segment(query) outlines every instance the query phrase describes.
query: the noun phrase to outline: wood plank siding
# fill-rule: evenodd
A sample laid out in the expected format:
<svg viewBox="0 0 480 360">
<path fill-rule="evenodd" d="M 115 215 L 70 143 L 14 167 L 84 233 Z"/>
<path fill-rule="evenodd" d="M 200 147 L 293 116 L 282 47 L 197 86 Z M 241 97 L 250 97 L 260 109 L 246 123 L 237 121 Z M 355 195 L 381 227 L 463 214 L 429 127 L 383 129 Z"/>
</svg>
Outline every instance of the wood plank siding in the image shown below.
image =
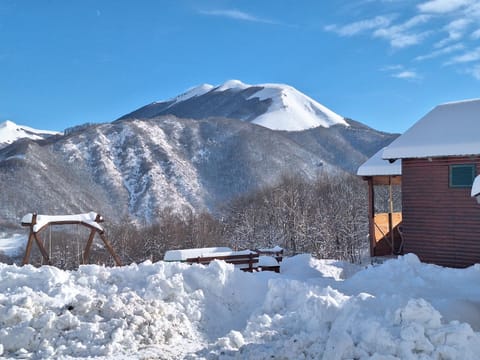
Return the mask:
<svg viewBox="0 0 480 360">
<path fill-rule="evenodd" d="M 428 159 L 402 159 L 402 197 L 403 219 L 404 253 L 416 253 L 422 261 L 452 267 L 465 267 L 480 262 L 480 207 L 470 195 L 470 188 L 449 188 L 449 166 L 457 164 L 475 164 L 478 175 L 480 168 L 480 156 L 473 157 L 448 157 Z"/>
</svg>

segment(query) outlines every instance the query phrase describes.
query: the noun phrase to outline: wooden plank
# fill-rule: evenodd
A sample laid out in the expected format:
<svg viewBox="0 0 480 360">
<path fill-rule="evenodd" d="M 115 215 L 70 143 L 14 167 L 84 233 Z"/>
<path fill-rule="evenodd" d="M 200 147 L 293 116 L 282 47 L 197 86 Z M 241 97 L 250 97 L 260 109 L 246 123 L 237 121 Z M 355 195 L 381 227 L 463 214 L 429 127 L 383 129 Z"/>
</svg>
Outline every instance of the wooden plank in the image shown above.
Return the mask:
<svg viewBox="0 0 480 360">
<path fill-rule="evenodd" d="M 89 237 L 82 256 L 82 264 L 87 264 L 89 261 L 90 251 L 96 231 L 95 229 L 91 229 Z"/>
<path fill-rule="evenodd" d="M 51 262 L 48 255 L 47 251 L 46 251 L 40 238 L 38 232 L 37 233 L 33 233 L 33 236 L 45 261 L 48 265 L 51 265 Z"/>
<path fill-rule="evenodd" d="M 26 248 L 24 257 L 22 263 L 22 265 L 25 265 L 29 263 L 30 256 L 32 247 L 33 246 L 34 236 L 33 229 L 31 229 L 29 235 Z"/>
<path fill-rule="evenodd" d="M 99 232 L 99 234 L 107 249 L 110 254 L 113 258 L 117 266 L 122 266 L 122 263 L 120 259 L 115 252 L 113 248 L 107 239 L 104 233 L 105 232 Z"/>
</svg>

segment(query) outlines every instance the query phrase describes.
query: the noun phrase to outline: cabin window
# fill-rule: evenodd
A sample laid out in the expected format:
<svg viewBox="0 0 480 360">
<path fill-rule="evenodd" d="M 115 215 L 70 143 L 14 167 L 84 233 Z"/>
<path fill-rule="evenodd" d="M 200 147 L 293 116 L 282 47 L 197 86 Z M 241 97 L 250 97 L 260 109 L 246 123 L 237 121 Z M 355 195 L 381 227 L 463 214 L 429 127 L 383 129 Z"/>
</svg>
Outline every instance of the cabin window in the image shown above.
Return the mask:
<svg viewBox="0 0 480 360">
<path fill-rule="evenodd" d="M 476 175 L 476 168 L 475 164 L 462 164 L 460 165 L 450 165 L 449 178 L 449 186 L 453 188 L 469 188 L 472 186 L 474 179 Z"/>
</svg>

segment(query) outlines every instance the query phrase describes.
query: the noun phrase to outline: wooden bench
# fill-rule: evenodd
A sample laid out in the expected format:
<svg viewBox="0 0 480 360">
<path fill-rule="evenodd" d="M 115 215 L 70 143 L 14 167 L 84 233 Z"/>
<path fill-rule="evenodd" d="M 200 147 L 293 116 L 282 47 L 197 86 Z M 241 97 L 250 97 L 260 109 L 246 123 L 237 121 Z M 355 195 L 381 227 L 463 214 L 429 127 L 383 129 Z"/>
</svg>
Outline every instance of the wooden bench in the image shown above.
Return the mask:
<svg viewBox="0 0 480 360">
<path fill-rule="evenodd" d="M 283 255 L 284 249 L 277 246 L 278 247 L 266 249 L 256 249 L 255 251 L 261 256 L 270 256 L 276 259 L 278 263 L 281 263 L 283 259 Z"/>
<path fill-rule="evenodd" d="M 211 261 L 216 260 L 222 260 L 228 263 L 238 266 L 241 270 L 251 272 L 258 270 L 259 257 L 259 253 L 253 251 L 248 250 L 244 251 L 236 252 L 234 254 L 222 255 L 222 253 L 216 254 L 213 253 L 206 256 L 202 256 L 190 258 L 186 258 L 185 262 L 192 264 L 199 264 L 208 265 Z"/>
</svg>

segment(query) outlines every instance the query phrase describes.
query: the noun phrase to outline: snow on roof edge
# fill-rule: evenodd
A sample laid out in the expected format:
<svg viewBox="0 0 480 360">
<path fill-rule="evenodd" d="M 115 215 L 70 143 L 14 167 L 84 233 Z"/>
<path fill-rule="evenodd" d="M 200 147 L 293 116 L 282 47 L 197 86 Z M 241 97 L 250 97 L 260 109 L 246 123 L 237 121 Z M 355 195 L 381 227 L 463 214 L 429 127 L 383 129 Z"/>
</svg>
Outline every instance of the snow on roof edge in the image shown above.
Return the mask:
<svg viewBox="0 0 480 360">
<path fill-rule="evenodd" d="M 389 161 L 382 158 L 382 154 L 386 148 L 382 148 L 360 166 L 357 171 L 358 176 L 401 176 L 401 160 L 390 163 Z"/>
</svg>

